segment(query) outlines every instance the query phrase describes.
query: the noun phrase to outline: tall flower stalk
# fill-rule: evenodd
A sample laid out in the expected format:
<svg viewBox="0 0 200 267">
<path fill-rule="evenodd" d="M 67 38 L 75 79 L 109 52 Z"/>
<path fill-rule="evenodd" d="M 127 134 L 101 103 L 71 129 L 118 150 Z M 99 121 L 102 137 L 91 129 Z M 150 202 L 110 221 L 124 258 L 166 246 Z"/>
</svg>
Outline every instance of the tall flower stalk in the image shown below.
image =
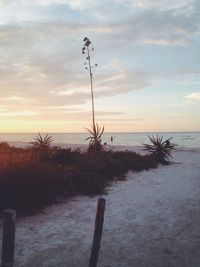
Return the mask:
<svg viewBox="0 0 200 267">
<path fill-rule="evenodd" d="M 92 122 L 91 129 L 86 128 L 90 134 L 92 135 L 85 140 L 90 140 L 89 147 L 89 151 L 93 151 L 98 152 L 102 150 L 101 138 L 104 131 L 104 127 L 101 128 L 96 122 L 95 124 L 95 116 L 94 99 L 93 80 L 93 76 L 92 69 L 97 66 L 97 64 L 91 65 L 91 59 L 90 52 L 95 50 L 94 49 L 94 48 L 90 46 L 91 44 L 91 40 L 90 42 L 89 38 L 85 37 L 83 41 L 84 43 L 84 45 L 82 49 L 82 54 L 86 55 L 86 62 L 84 63 L 85 67 L 85 69 L 89 71 L 90 83 L 91 96 L 92 104 Z"/>
<path fill-rule="evenodd" d="M 91 126 L 95 127 L 95 121 L 94 104 L 94 100 L 93 83 L 93 77 L 92 68 L 97 66 L 97 64 L 96 63 L 93 67 L 91 64 L 91 59 L 90 52 L 95 50 L 94 49 L 93 47 L 90 47 L 91 43 L 92 42 L 88 39 L 90 38 L 85 37 L 83 41 L 84 43 L 84 45 L 82 49 L 82 54 L 85 54 L 86 56 L 86 62 L 84 63 L 85 67 L 85 69 L 89 71 L 90 81 L 91 96 L 92 104 L 92 121 L 93 125 Z"/>
</svg>

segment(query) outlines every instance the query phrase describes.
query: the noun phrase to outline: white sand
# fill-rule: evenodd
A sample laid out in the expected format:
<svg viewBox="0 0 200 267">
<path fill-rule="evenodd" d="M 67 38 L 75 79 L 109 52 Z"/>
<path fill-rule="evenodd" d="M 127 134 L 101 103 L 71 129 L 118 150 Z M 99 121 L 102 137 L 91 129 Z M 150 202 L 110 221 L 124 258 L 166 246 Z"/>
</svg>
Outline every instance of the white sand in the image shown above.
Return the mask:
<svg viewBox="0 0 200 267">
<path fill-rule="evenodd" d="M 127 175 L 127 181 L 118 182 L 108 189 L 108 194 L 104 196 L 107 202 L 106 207 L 104 226 L 98 267 L 177 267 L 200 267 L 200 150 L 179 148 L 174 154 L 175 163 L 169 166 L 160 166 L 156 169 L 135 173 L 130 171 Z M 79 196 L 60 204 L 45 209 L 43 213 L 27 218 L 19 218 L 17 222 L 16 243 L 16 266 L 25 266 L 29 267 L 46 266 L 84 267 L 88 266 L 93 234 L 97 196 L 93 198 Z"/>
</svg>

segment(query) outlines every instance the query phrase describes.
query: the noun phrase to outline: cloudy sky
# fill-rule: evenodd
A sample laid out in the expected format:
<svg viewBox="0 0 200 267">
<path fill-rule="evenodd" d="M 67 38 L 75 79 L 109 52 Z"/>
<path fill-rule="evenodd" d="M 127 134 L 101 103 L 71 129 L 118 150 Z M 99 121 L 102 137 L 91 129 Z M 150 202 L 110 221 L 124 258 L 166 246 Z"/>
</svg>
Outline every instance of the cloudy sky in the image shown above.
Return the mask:
<svg viewBox="0 0 200 267">
<path fill-rule="evenodd" d="M 85 57 L 81 53 L 84 36 L 90 38 L 94 51 L 91 56 L 93 64 L 97 63 L 98 67 L 93 69 L 96 120 L 100 125 L 104 125 L 107 132 L 116 131 L 120 132 L 141 131 L 200 131 L 200 9 L 199 0 L 80 0 L 0 0 L 0 132 L 81 132 L 91 124 L 91 104 L 89 74 L 84 68 Z"/>
</svg>

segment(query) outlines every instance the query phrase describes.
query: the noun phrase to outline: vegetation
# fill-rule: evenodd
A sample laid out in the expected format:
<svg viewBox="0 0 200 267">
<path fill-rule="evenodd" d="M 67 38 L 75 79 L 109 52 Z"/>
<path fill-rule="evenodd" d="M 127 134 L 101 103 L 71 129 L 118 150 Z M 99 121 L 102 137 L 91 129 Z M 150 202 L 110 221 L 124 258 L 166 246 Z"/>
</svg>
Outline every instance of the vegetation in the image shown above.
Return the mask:
<svg viewBox="0 0 200 267">
<path fill-rule="evenodd" d="M 102 136 L 102 135 L 104 131 L 104 127 L 101 128 L 98 124 L 91 126 L 91 129 L 86 128 L 91 135 L 90 137 L 86 138 L 86 140 L 90 140 L 88 150 L 90 152 L 101 152 L 103 149 L 103 145 L 101 144 L 102 138 L 101 140 Z"/>
<path fill-rule="evenodd" d="M 35 141 L 31 142 L 32 146 L 33 149 L 42 151 L 47 150 L 48 150 L 50 146 L 53 141 L 52 137 L 47 134 L 46 134 L 44 138 L 42 136 L 39 132 L 37 137 L 36 135 Z"/>
<path fill-rule="evenodd" d="M 143 156 L 135 153 L 127 151 L 123 152 L 101 151 L 101 153 L 94 153 L 88 152 L 82 153 L 78 150 L 64 149 L 57 147 L 53 147 L 47 146 L 45 157 L 41 157 L 40 153 L 38 153 L 34 146 L 26 149 L 12 147 L 5 143 L 0 143 L 0 211 L 6 208 L 12 208 L 16 210 L 18 214 L 30 214 L 60 199 L 77 195 L 90 195 L 103 194 L 112 181 L 124 179 L 125 174 L 130 170 L 139 171 L 146 169 L 157 167 L 157 161 L 150 155 Z"/>
<path fill-rule="evenodd" d="M 93 77 L 92 68 L 97 66 L 97 64 L 96 63 L 93 67 L 91 64 L 91 59 L 90 52 L 95 50 L 93 49 L 95 48 L 90 48 L 91 42 L 89 39 L 90 38 L 85 37 L 83 41 L 84 43 L 84 45 L 82 49 L 82 54 L 86 55 L 86 62 L 83 64 L 85 65 L 85 69 L 89 71 L 90 82 L 90 86 L 92 105 L 92 123 L 91 130 L 87 128 L 86 128 L 91 134 L 92 135 L 85 140 L 90 140 L 89 145 L 89 151 L 92 152 L 98 152 L 102 151 L 103 145 L 102 147 L 101 141 L 101 137 L 104 131 L 104 125 L 102 128 L 97 124 L 95 122 L 95 118 L 94 99 L 93 81 Z"/>
<path fill-rule="evenodd" d="M 177 145 L 170 142 L 171 138 L 168 139 L 163 141 L 163 136 L 158 136 L 157 134 L 157 137 L 151 136 L 153 137 L 148 136 L 150 141 L 153 144 L 144 144 L 145 148 L 145 150 L 147 150 L 152 153 L 152 154 L 156 159 L 159 162 L 163 164 L 169 164 L 169 157 L 171 157 L 172 159 L 171 153 L 172 151 Z"/>
</svg>

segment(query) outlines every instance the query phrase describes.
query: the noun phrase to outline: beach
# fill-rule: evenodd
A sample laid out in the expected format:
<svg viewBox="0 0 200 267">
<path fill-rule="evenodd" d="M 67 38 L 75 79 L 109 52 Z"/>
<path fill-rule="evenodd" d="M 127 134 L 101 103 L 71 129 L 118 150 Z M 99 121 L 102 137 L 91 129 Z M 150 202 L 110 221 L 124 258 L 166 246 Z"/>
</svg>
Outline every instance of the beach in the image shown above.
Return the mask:
<svg viewBox="0 0 200 267">
<path fill-rule="evenodd" d="M 173 154 L 172 164 L 165 166 L 160 165 L 157 169 L 138 172 L 129 172 L 126 176 L 126 181 L 113 182 L 107 190 L 107 194 L 100 195 L 106 199 L 106 206 L 104 224 L 98 267 L 130 267 L 135 266 L 140 267 L 199 267 L 200 257 L 199 249 L 200 245 L 200 174 L 199 170 L 200 164 L 200 149 L 184 148 L 179 147 Z M 100 196 L 88 197 L 78 196 L 44 209 L 41 213 L 25 218 L 17 218 L 16 225 L 16 235 L 15 266 L 28 266 L 32 267 L 41 266 L 84 267 L 88 266 L 92 242 L 97 200 Z M 140 147 L 113 147 L 113 149 L 127 149 L 143 153 Z M 0 241 L 2 238 L 2 220 L 0 226 Z"/>
</svg>

